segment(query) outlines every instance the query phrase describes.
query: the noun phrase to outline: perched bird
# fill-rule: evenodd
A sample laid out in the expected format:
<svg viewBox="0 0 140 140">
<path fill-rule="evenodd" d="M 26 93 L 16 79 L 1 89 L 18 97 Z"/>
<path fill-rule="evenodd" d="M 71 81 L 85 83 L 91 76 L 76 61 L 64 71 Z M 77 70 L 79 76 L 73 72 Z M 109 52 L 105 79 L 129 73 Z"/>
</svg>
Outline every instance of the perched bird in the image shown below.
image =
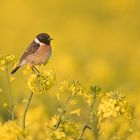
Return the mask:
<svg viewBox="0 0 140 140">
<path fill-rule="evenodd" d="M 26 64 L 29 64 L 30 66 L 35 68 L 34 65 L 38 65 L 45 64 L 47 62 L 51 55 L 52 50 L 51 47 L 50 43 L 52 39 L 51 39 L 49 35 L 45 33 L 41 33 L 36 36 L 36 37 L 33 41 L 25 51 L 20 59 L 20 61 L 18 65 L 12 70 L 11 74 L 13 74 L 22 66 Z"/>
</svg>

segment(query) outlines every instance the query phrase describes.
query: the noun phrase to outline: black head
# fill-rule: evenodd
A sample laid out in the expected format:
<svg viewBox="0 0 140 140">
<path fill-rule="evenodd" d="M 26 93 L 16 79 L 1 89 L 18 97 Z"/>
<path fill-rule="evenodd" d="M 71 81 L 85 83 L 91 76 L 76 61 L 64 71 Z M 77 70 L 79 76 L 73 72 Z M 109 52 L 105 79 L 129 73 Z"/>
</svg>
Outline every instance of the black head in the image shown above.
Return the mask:
<svg viewBox="0 0 140 140">
<path fill-rule="evenodd" d="M 49 35 L 45 33 L 41 33 L 36 36 L 38 40 L 42 43 L 47 44 L 45 45 L 50 45 L 51 40 L 54 40 L 52 39 L 51 39 Z"/>
</svg>

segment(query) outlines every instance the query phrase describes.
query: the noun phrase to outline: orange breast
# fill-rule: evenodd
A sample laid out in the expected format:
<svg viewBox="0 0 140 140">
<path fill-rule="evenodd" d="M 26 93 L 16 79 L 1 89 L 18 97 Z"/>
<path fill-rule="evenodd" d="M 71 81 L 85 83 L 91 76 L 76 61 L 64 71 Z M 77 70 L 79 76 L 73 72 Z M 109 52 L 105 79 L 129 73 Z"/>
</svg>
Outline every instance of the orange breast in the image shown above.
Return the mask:
<svg viewBox="0 0 140 140">
<path fill-rule="evenodd" d="M 29 55 L 27 58 L 27 62 L 32 65 L 35 65 L 40 64 L 38 65 L 42 64 L 45 64 L 48 59 L 50 58 L 51 54 L 51 46 L 49 45 L 41 45 L 37 51 L 33 54 Z"/>
</svg>

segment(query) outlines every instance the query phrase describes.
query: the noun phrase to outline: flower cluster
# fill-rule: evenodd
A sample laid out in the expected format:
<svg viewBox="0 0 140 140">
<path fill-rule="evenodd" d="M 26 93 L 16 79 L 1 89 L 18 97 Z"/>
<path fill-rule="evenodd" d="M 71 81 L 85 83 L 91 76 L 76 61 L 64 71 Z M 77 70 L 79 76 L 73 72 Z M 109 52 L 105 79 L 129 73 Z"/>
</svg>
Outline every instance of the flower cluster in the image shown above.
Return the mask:
<svg viewBox="0 0 140 140">
<path fill-rule="evenodd" d="M 35 93 L 40 93 L 47 92 L 49 88 L 50 89 L 54 84 L 54 82 L 56 78 L 55 74 L 53 69 L 50 70 L 46 71 L 45 71 L 41 73 L 35 74 L 35 73 L 30 76 L 28 80 L 27 84 L 30 90 Z"/>
<path fill-rule="evenodd" d="M 24 135 L 24 134 L 21 128 L 13 121 L 9 121 L 3 124 L 0 124 L 0 133 L 1 131 L 0 135 L 0 139 L 3 140 L 10 140 L 23 139 Z"/>
<path fill-rule="evenodd" d="M 88 104 L 90 107 L 92 105 L 94 97 L 95 97 L 97 93 L 98 95 L 101 91 L 101 87 L 99 86 L 91 86 L 89 91 L 89 89 L 84 90 L 85 94 L 84 92 L 83 96 L 85 99 L 85 100 Z"/>
<path fill-rule="evenodd" d="M 54 118 L 53 116 L 47 125 L 46 123 L 46 128 L 47 128 L 46 130 L 47 140 L 72 140 L 77 138 L 79 134 L 78 124 L 70 120 L 71 121 L 66 120 L 61 123 L 59 127 L 60 128 L 54 129 L 54 125 L 56 124 L 58 117 L 59 116 L 54 116 Z"/>
<path fill-rule="evenodd" d="M 61 85 L 60 89 L 63 93 L 65 91 L 71 93 L 73 95 L 82 95 L 83 90 L 83 86 L 82 85 L 79 81 L 75 80 L 66 80 L 62 83 L 62 87 Z"/>
<path fill-rule="evenodd" d="M 98 94 L 98 98 L 99 102 L 97 115 L 99 119 L 99 123 L 103 121 L 105 119 L 111 117 L 116 117 L 127 112 L 128 108 L 128 103 L 126 101 L 125 97 L 120 94 L 117 92 L 108 92 L 106 93 L 102 93 Z"/>
<path fill-rule="evenodd" d="M 3 72 L 4 71 L 11 66 L 15 65 L 14 64 L 15 56 L 13 55 L 7 55 L 0 57 L 0 68 Z"/>
</svg>

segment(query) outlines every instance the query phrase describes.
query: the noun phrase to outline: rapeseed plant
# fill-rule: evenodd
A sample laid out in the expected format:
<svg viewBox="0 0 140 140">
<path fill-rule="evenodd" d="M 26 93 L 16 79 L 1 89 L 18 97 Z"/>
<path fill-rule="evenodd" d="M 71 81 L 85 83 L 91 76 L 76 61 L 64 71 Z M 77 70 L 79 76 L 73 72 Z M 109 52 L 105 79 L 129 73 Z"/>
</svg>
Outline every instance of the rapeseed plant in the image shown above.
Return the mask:
<svg viewBox="0 0 140 140">
<path fill-rule="evenodd" d="M 81 83 L 77 80 L 65 80 L 62 84 L 60 88 L 60 91 L 63 92 L 67 92 L 72 94 L 72 96 L 75 95 L 81 95 L 83 90 L 83 87 Z"/>
<path fill-rule="evenodd" d="M 59 87 L 61 93 L 64 92 L 64 93 L 68 93 L 68 96 L 66 100 L 59 110 L 60 113 L 59 116 L 58 120 L 55 126 L 56 130 L 57 129 L 62 121 L 62 119 L 64 115 L 67 111 L 66 108 L 67 110 L 68 103 L 69 105 L 72 100 L 72 98 L 73 96 L 82 95 L 83 91 L 83 87 L 81 83 L 79 81 L 75 80 L 65 80 L 60 87 L 60 89 Z M 76 114 L 80 116 L 80 109 L 76 109 L 78 110 L 75 110 L 69 113 L 72 114 Z M 61 100 L 58 98 L 60 98 L 58 94 L 57 95 L 58 100 Z"/>
<path fill-rule="evenodd" d="M 2 71 L 6 71 L 8 69 L 12 66 L 14 65 L 15 57 L 14 55 L 7 55 L 0 57 L 0 68 Z"/>
<path fill-rule="evenodd" d="M 7 84 L 8 88 L 9 103 L 9 110 L 11 114 L 11 119 L 14 120 L 15 116 L 14 110 L 14 106 L 13 95 L 12 94 L 10 82 L 12 82 L 15 78 L 10 76 L 9 73 L 9 68 L 13 66 L 14 65 L 15 57 L 14 55 L 6 55 L 1 57 L 0 58 L 0 70 L 1 70 L 6 73 Z"/>
<path fill-rule="evenodd" d="M 37 73 L 35 73 L 31 74 L 28 80 L 27 84 L 29 88 L 31 91 L 31 93 L 27 103 L 27 105 L 23 114 L 22 126 L 24 130 L 26 126 L 25 122 L 26 124 L 26 115 L 30 104 L 34 93 L 43 93 L 48 91 L 53 85 L 56 78 L 55 74 L 53 69 L 50 70 L 46 71 L 40 71 L 42 72 L 37 71 Z"/>
<path fill-rule="evenodd" d="M 50 70 L 41 72 L 36 74 L 37 73 L 31 74 L 31 75 L 28 80 L 27 84 L 30 90 L 34 93 L 43 93 L 48 91 L 48 89 L 50 89 L 54 84 L 56 78 L 55 73 L 53 69 Z"/>
<path fill-rule="evenodd" d="M 113 91 L 115 92 L 102 92 L 100 87 L 96 86 L 95 87 L 91 87 L 91 92 L 88 92 L 88 93 L 85 97 L 89 100 L 88 103 L 90 107 L 90 110 L 86 121 L 84 125 L 81 133 L 79 139 L 83 138 L 85 131 L 87 128 L 93 131 L 93 135 L 95 139 L 96 140 L 98 140 L 102 132 L 101 129 L 104 125 L 104 122 L 108 119 L 114 118 L 114 119 L 119 117 L 122 116 L 126 118 L 127 118 L 128 121 L 131 121 L 132 119 L 132 113 L 129 108 L 131 108 L 131 107 L 127 102 L 124 96 L 122 96 L 119 92 Z"/>
<path fill-rule="evenodd" d="M 3 140 L 16 140 L 17 138 L 20 139 L 24 139 L 24 132 L 23 132 L 21 127 L 19 127 L 15 121 L 8 121 L 4 123 L 2 123 L 4 124 L 0 123 L 0 133 L 1 131 L 0 135 L 0 139 Z"/>
<path fill-rule="evenodd" d="M 127 102 L 126 101 L 125 97 L 120 94 L 119 92 L 106 92 L 108 93 L 103 93 L 99 95 L 98 94 L 98 99 L 100 102 L 98 107 L 98 111 L 97 114 L 99 119 L 99 123 L 100 123 L 105 119 L 111 117 L 116 117 L 122 114 L 128 113 L 127 110 L 128 112 L 128 107 L 129 107 Z"/>
<path fill-rule="evenodd" d="M 58 101 L 60 106 L 58 109 L 58 114 L 53 116 L 49 121 L 42 123 L 37 123 L 37 127 L 40 128 L 33 131 L 39 131 L 40 135 L 36 138 L 38 139 L 55 140 L 79 140 L 86 139 L 87 134 L 85 133 L 88 128 L 93 136 L 94 140 L 107 139 L 107 140 L 116 139 L 120 140 L 124 138 L 124 137 L 128 137 L 132 134 L 134 130 L 132 124 L 134 120 L 133 111 L 130 106 L 127 102 L 125 97 L 118 92 L 114 91 L 108 92 L 103 92 L 99 86 L 92 86 L 90 90 L 86 90 L 83 84 L 77 80 L 66 80 L 60 85 L 59 92 L 55 95 Z M 30 94 L 29 98 L 23 99 L 27 104 L 23 113 L 22 120 L 22 128 L 14 121 L 9 121 L 0 124 L 0 129 L 1 133 L 0 135 L 0 139 L 4 140 L 29 139 L 36 139 L 33 135 L 37 132 L 32 132 L 32 129 L 27 129 L 26 118 L 27 120 L 27 112 L 31 103 L 33 95 L 36 94 L 46 93 L 49 89 L 53 87 L 54 83 L 55 83 L 56 77 L 54 70 L 50 69 L 51 70 L 41 70 L 31 74 L 29 76 L 27 84 L 29 91 L 30 89 Z M 12 55 L 7 55 L 0 58 L 0 69 L 5 72 L 6 72 L 8 84 L 9 94 L 9 101 L 10 99 L 9 105 L 6 103 L 2 104 L 5 108 L 10 109 L 12 116 L 12 120 L 19 118 L 15 118 L 15 114 L 14 105 L 10 84 L 15 78 L 9 76 L 9 68 L 14 65 L 14 61 L 15 57 Z M 78 96 L 88 103 L 89 110 L 83 125 L 81 121 L 75 121 L 74 119 L 75 115 L 78 119 L 77 120 L 81 119 L 81 113 L 84 108 L 77 106 L 78 103 L 76 99 Z M 124 130 L 120 131 L 119 126 L 120 128 L 120 122 L 118 121 L 121 117 L 125 118 L 127 121 L 124 126 Z M 105 126 L 110 126 L 109 122 L 110 120 L 115 122 L 114 127 L 110 127 L 108 132 Z M 24 74 L 29 74 L 30 68 L 28 70 L 24 70 Z M 61 98 L 64 94 L 66 98 L 64 102 Z M 68 108 L 72 106 L 76 106 L 73 110 Z M 0 87 L 0 92 L 4 92 L 3 91 Z M 116 134 L 113 132 L 116 131 Z"/>
<path fill-rule="evenodd" d="M 77 123 L 72 121 L 73 120 L 66 120 L 62 122 L 59 126 L 59 128 L 55 129 L 54 130 L 54 125 L 57 121 L 58 117 L 57 116 L 53 116 L 55 117 L 52 117 L 48 124 L 46 124 L 46 133 L 48 140 L 50 139 L 55 140 L 71 140 L 76 139 L 79 134 L 78 124 Z"/>
</svg>

